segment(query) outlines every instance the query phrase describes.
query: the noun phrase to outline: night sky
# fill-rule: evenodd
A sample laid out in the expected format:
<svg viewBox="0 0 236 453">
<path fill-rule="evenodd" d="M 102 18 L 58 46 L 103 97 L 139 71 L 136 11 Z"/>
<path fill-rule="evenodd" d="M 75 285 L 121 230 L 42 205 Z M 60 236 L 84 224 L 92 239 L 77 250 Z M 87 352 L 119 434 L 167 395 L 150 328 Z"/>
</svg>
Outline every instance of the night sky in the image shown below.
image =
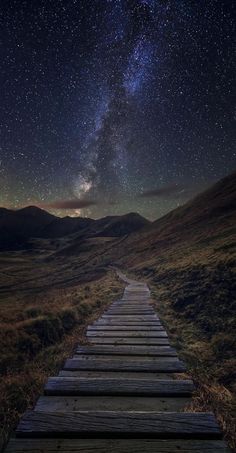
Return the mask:
<svg viewBox="0 0 236 453">
<path fill-rule="evenodd" d="M 0 158 L 0 206 L 15 208 L 35 204 L 59 215 L 77 215 L 97 217 L 134 211 L 153 219 L 176 207 L 218 179 L 233 171 L 236 166 L 235 133 L 235 56 L 234 1 L 198 0 L 163 1 L 159 0 L 1 0 L 1 17 L 2 41 L 1 47 Z"/>
</svg>

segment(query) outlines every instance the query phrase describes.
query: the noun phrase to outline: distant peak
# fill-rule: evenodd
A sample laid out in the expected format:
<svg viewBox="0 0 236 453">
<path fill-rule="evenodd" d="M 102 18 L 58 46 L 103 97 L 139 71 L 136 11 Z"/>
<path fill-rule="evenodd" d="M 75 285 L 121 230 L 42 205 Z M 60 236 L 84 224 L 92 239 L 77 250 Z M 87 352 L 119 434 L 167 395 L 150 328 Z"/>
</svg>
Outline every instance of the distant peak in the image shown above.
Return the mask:
<svg viewBox="0 0 236 453">
<path fill-rule="evenodd" d="M 55 216 L 44 210 L 36 206 L 32 205 L 22 208 L 17 210 L 16 213 L 17 212 L 20 214 L 25 214 L 35 216 L 47 216 L 53 218 L 55 218 Z"/>
</svg>

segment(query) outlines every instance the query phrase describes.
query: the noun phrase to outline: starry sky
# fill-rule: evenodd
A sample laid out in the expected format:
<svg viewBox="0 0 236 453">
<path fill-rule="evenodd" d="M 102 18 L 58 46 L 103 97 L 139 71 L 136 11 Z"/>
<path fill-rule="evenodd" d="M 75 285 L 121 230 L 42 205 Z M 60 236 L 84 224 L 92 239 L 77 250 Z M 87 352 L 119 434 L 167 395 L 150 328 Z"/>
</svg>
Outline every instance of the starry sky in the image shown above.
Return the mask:
<svg viewBox="0 0 236 453">
<path fill-rule="evenodd" d="M 58 215 L 87 216 L 98 217 L 135 211 L 151 219 L 155 219 L 181 204 L 218 179 L 233 171 L 236 166 L 235 133 L 236 110 L 235 71 L 235 1 L 209 0 L 2 0 L 0 15 L 2 34 L 1 52 L 0 153 L 0 206 L 18 208 L 28 205 L 38 205 Z"/>
</svg>

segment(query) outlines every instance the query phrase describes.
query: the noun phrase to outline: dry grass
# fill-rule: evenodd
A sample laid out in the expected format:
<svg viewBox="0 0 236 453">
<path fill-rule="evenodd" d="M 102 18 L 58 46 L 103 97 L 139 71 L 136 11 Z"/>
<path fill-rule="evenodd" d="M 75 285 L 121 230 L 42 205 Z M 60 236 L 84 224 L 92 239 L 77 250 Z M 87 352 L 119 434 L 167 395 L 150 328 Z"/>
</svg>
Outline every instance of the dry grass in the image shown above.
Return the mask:
<svg viewBox="0 0 236 453">
<path fill-rule="evenodd" d="M 86 342 L 85 335 L 86 326 L 99 316 L 106 306 L 112 302 L 121 292 L 123 286 L 113 272 L 109 273 L 95 281 L 61 289 L 50 289 L 38 295 L 27 294 L 21 297 L 16 294 L 16 300 L 12 297 L 7 299 L 7 303 L 1 303 L 0 312 L 2 321 L 0 330 L 1 366 L 0 394 L 1 444 L 4 445 L 8 438 L 9 434 L 16 426 L 21 415 L 26 409 L 34 406 L 36 400 L 42 391 L 45 382 L 49 375 L 55 375 L 62 366 L 65 359 L 71 355 L 76 344 Z"/>
<path fill-rule="evenodd" d="M 148 280 L 152 289 L 154 304 L 168 332 L 171 341 L 180 356 L 187 364 L 191 375 L 196 385 L 197 389 L 191 404 L 187 410 L 200 411 L 213 411 L 224 433 L 226 440 L 232 449 L 236 449 L 235 411 L 236 403 L 235 370 L 236 370 L 235 349 L 236 345 L 234 325 L 235 315 L 235 306 L 231 298 L 235 275 L 233 270 L 229 271 L 229 266 L 221 267 L 220 275 L 217 261 L 213 268 L 211 264 L 198 275 L 194 265 L 188 264 L 188 271 L 172 266 L 169 277 L 166 269 L 164 277 L 160 270 Z M 227 290 L 222 289 L 222 284 L 227 281 Z"/>
</svg>

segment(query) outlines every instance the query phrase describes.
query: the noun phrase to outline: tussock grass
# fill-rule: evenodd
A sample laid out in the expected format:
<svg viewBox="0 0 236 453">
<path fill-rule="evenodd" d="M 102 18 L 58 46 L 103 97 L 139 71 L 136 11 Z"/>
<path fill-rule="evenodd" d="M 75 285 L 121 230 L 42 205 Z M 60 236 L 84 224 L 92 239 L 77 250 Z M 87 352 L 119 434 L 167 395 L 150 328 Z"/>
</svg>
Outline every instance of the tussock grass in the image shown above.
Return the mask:
<svg viewBox="0 0 236 453">
<path fill-rule="evenodd" d="M 5 444 L 11 431 L 15 428 L 23 412 L 28 408 L 33 407 L 42 390 L 48 376 L 57 374 L 66 358 L 70 356 L 78 343 L 86 343 L 85 332 L 86 326 L 98 317 L 105 308 L 109 304 L 122 292 L 123 286 L 114 273 L 110 273 L 90 283 L 83 283 L 63 289 L 51 289 L 39 295 L 28 294 L 19 299 L 11 298 L 11 305 L 8 298 L 7 304 L 1 303 L 0 312 L 2 321 L 0 327 L 1 370 L 0 389 L 0 422 L 1 428 L 0 439 L 1 447 Z M 16 305 L 20 299 L 19 307 Z"/>
<path fill-rule="evenodd" d="M 152 271 L 148 270 L 148 279 L 152 289 L 153 303 L 159 314 L 168 332 L 172 344 L 177 349 L 180 356 L 187 364 L 191 375 L 197 387 L 193 400 L 187 410 L 192 411 L 213 411 L 224 433 L 226 440 L 232 449 L 236 449 L 236 431 L 235 427 L 236 399 L 236 354 L 235 322 L 236 304 L 234 296 L 236 276 L 232 261 L 228 264 L 225 255 L 221 261 L 198 263 L 193 261 L 186 266 L 174 266 L 174 262 L 171 263 L 171 269 L 168 269 L 168 264 L 161 269 L 152 267 Z M 147 278 L 147 268 L 143 271 Z"/>
</svg>

